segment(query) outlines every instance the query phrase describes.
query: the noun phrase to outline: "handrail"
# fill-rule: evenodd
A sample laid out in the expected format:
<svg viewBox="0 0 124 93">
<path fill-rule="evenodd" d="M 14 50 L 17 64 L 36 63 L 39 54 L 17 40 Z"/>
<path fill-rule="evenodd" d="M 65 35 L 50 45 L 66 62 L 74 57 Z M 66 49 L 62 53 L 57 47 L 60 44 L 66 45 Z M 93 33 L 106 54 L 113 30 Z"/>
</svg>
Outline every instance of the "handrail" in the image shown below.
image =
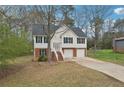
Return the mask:
<svg viewBox="0 0 124 93">
<path fill-rule="evenodd" d="M 64 60 L 64 55 L 62 49 L 60 49 L 60 52 Z"/>
<path fill-rule="evenodd" d="M 57 59 L 58 62 L 58 55 L 55 49 L 55 47 L 53 50 Z"/>
</svg>

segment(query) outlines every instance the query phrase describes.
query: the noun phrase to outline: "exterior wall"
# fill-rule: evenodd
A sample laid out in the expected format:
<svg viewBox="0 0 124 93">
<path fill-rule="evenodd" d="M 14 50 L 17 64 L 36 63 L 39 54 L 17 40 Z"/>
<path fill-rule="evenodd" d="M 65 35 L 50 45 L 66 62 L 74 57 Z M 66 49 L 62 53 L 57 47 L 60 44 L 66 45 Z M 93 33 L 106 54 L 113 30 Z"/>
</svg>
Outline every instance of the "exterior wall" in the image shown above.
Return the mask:
<svg viewBox="0 0 124 93">
<path fill-rule="evenodd" d="M 41 48 L 35 48 L 34 51 L 34 61 L 37 61 L 40 56 L 40 49 L 43 49 Z M 57 59 L 54 53 L 55 52 L 52 52 L 51 59 L 53 61 L 57 61 Z M 48 55 L 48 49 L 46 49 L 46 55 Z"/>
<path fill-rule="evenodd" d="M 75 48 L 73 48 L 73 57 L 77 57 L 77 49 Z"/>
<path fill-rule="evenodd" d="M 124 48 L 116 48 L 115 52 L 116 51 L 117 52 L 124 53 Z"/>
<path fill-rule="evenodd" d="M 38 48 L 34 48 L 34 59 L 32 60 L 37 61 L 40 55 L 40 49 Z"/>
<path fill-rule="evenodd" d="M 34 52 L 35 50 L 35 57 L 39 57 L 40 55 L 40 49 L 39 48 L 35 48 Z"/>
<path fill-rule="evenodd" d="M 85 40 L 85 44 L 77 44 L 77 40 L 78 36 L 72 31 L 65 26 L 63 26 L 59 28 L 56 32 L 54 36 L 51 41 L 51 48 L 52 52 L 54 48 L 53 47 L 53 43 L 60 43 L 61 45 L 60 46 L 62 49 L 64 53 L 64 49 L 72 49 L 73 51 L 73 57 L 77 57 L 77 49 L 85 49 L 85 53 L 84 54 L 86 55 L 87 41 L 87 40 L 84 36 Z M 47 52 L 47 50 L 48 44 L 46 43 L 36 43 L 36 36 L 33 36 L 34 46 L 34 57 L 36 57 L 40 56 L 40 49 L 46 49 Z M 71 44 L 64 44 L 64 39 L 63 41 L 64 37 L 73 37 L 73 43 Z M 42 38 L 42 41 L 45 41 L 43 39 L 45 38 Z M 42 36 L 41 34 L 40 36 Z M 53 53 L 52 55 L 54 55 Z M 55 58 L 54 59 L 55 61 Z"/>
<path fill-rule="evenodd" d="M 69 48 L 67 47 L 72 48 L 86 48 L 87 46 L 87 40 L 84 36 L 85 40 L 85 44 L 77 44 L 77 40 L 78 36 L 74 35 L 76 34 L 71 31 L 68 31 L 66 32 L 62 35 L 62 40 L 61 38 L 62 42 L 62 48 Z M 65 44 L 63 40 L 64 38 L 65 37 L 73 37 L 73 43 L 71 44 Z"/>
<path fill-rule="evenodd" d="M 40 49 L 44 49 L 45 48 L 35 48 L 34 51 L 34 57 L 39 57 L 40 55 Z M 46 51 L 46 55 L 48 55 L 48 49 L 45 49 Z"/>
<path fill-rule="evenodd" d="M 56 32 L 54 36 L 51 40 L 51 48 L 53 51 L 53 43 L 58 43 L 62 44 L 61 34 L 65 32 L 66 31 L 66 27 L 64 26 L 63 26 L 59 28 Z"/>
<path fill-rule="evenodd" d="M 51 41 L 51 50 L 53 50 L 53 43 L 60 43 L 62 48 L 86 48 L 87 46 L 87 40 L 84 36 L 85 40 L 85 44 L 77 44 L 77 39 L 78 35 L 77 37 L 76 34 L 70 30 L 68 29 L 66 28 L 68 27 L 63 26 L 59 28 L 56 32 L 54 36 Z M 36 43 L 36 36 L 33 36 L 34 42 L 34 48 L 47 48 L 47 45 L 49 44 L 45 43 Z M 73 43 L 71 44 L 64 44 L 63 38 L 65 37 L 73 37 Z"/>
<path fill-rule="evenodd" d="M 37 61 L 40 55 L 40 49 L 42 48 L 35 48 L 34 51 L 34 60 Z M 63 54 L 64 52 L 64 50 L 68 49 L 72 49 L 73 53 L 73 57 L 77 57 L 77 49 L 79 49 L 79 48 L 62 48 Z M 57 59 L 54 53 L 55 52 L 52 52 L 51 59 L 53 61 L 57 61 Z M 81 48 L 80 49 L 84 49 L 85 50 L 81 52 L 84 52 L 85 55 L 84 56 L 86 55 L 86 49 L 85 48 Z M 48 54 L 48 49 L 46 49 L 46 53 Z M 83 58 L 83 55 L 82 56 Z M 63 59 L 63 58 L 62 57 L 62 59 Z"/>
<path fill-rule="evenodd" d="M 124 39 L 120 40 L 114 40 L 113 43 L 113 51 L 117 52 L 124 53 Z"/>
</svg>

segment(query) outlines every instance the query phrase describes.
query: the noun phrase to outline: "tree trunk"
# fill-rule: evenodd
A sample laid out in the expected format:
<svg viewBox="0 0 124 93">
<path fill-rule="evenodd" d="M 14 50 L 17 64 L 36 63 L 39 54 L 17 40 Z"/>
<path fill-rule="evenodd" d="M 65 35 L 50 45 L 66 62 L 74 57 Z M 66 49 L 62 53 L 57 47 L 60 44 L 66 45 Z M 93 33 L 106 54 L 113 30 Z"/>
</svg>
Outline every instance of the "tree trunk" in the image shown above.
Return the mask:
<svg viewBox="0 0 124 93">
<path fill-rule="evenodd" d="M 50 39 L 48 37 L 48 62 L 51 63 L 51 50 Z"/>
<path fill-rule="evenodd" d="M 96 53 L 97 46 L 96 43 L 97 42 L 95 38 L 94 43 L 94 53 Z"/>
</svg>

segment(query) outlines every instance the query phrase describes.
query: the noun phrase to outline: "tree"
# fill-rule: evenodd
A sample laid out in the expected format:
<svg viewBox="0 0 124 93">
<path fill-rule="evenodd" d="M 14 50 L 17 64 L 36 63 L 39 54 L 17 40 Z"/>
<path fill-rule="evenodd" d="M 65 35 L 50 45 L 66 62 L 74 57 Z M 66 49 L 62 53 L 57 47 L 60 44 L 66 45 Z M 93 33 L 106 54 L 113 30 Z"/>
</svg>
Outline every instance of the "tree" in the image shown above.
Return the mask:
<svg viewBox="0 0 124 93">
<path fill-rule="evenodd" d="M 61 7 L 60 5 L 60 10 L 62 14 L 63 18 L 63 23 L 68 26 L 72 26 L 70 27 L 74 26 L 74 18 L 73 20 L 74 12 L 74 8 L 75 10 L 74 6 L 70 5 L 62 5 Z"/>
<path fill-rule="evenodd" d="M 111 7 L 109 6 L 96 5 L 94 6 L 81 6 L 82 15 L 87 19 L 85 23 L 86 24 L 89 26 L 90 30 L 88 31 L 92 31 L 92 34 L 91 35 L 94 41 L 94 50 L 98 49 L 97 48 L 97 44 L 99 37 L 99 32 L 101 31 L 102 27 L 103 24 L 105 19 L 109 16 L 110 16 L 112 11 L 111 12 Z"/>
<path fill-rule="evenodd" d="M 121 37 L 124 36 L 124 19 L 117 19 L 114 24 L 114 29 L 115 29 L 119 32 L 117 33 L 116 34 L 117 37 Z"/>
<path fill-rule="evenodd" d="M 7 59 L 12 59 L 18 56 L 20 56 L 25 55 L 31 53 L 31 45 L 25 38 L 17 36 L 17 34 L 11 29 L 13 28 L 11 24 L 12 24 L 12 19 L 17 17 L 17 18 L 19 17 L 15 15 L 19 15 L 15 13 L 15 10 L 19 7 L 15 6 L 0 6 L 0 69 L 5 67 L 7 64 Z M 19 24 L 14 24 L 17 25 Z M 23 35 L 25 35 L 24 33 Z"/>
<path fill-rule="evenodd" d="M 55 30 L 51 28 L 51 24 L 54 24 L 56 20 L 56 18 L 58 15 L 57 16 L 57 11 L 58 7 L 57 6 L 53 6 L 47 5 L 49 6 L 32 6 L 32 10 L 35 14 L 35 18 L 38 17 L 40 21 L 41 24 L 45 25 L 45 26 L 47 30 L 45 33 L 46 33 L 48 41 L 48 62 L 51 63 L 51 40 L 53 37 L 55 33 Z"/>
</svg>

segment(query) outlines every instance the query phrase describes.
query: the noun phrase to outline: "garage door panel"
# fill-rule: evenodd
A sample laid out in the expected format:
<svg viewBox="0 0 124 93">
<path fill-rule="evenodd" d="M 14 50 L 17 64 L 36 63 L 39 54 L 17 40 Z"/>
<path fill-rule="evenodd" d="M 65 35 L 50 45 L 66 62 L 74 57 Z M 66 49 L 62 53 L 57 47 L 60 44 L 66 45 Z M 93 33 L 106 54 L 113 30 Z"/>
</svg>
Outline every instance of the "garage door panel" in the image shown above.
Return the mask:
<svg viewBox="0 0 124 93">
<path fill-rule="evenodd" d="M 73 50 L 71 49 L 64 49 L 64 57 L 67 58 L 72 58 L 73 56 Z"/>
<path fill-rule="evenodd" d="M 85 55 L 85 49 L 77 49 L 77 57 L 79 58 L 83 58 Z"/>
</svg>

